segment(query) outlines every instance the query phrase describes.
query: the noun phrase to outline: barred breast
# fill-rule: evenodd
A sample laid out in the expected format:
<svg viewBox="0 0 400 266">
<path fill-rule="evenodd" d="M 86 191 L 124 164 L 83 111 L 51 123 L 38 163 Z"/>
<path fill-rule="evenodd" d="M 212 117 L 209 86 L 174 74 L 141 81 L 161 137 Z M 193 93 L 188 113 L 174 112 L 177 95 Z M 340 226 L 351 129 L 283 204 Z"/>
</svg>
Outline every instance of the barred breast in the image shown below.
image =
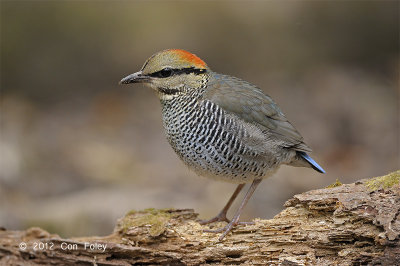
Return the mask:
<svg viewBox="0 0 400 266">
<path fill-rule="evenodd" d="M 166 136 L 171 146 L 186 165 L 200 175 L 235 183 L 245 183 L 250 182 L 256 178 L 260 178 L 265 177 L 276 170 L 278 163 L 275 156 L 271 154 L 265 149 L 263 141 L 265 137 L 261 131 L 252 125 L 247 125 L 236 117 L 227 113 L 217 105 L 210 101 L 201 99 L 200 95 L 190 95 L 188 96 L 179 96 L 162 102 L 162 106 L 163 120 Z M 259 134 L 259 138 L 253 136 Z"/>
</svg>

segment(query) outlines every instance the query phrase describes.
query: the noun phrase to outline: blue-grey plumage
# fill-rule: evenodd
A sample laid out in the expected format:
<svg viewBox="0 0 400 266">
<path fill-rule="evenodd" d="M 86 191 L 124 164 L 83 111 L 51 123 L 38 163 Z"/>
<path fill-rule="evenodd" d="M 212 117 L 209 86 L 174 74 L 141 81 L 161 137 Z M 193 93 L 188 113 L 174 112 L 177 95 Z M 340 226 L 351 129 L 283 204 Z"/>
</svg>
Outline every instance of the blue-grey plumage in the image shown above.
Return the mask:
<svg viewBox="0 0 400 266">
<path fill-rule="evenodd" d="M 310 164 L 312 168 L 321 173 L 326 173 L 324 169 L 310 157 L 307 153 L 299 151 L 298 154 L 303 158 Z"/>
<path fill-rule="evenodd" d="M 174 49 L 160 52 L 149 58 L 140 71 L 125 77 L 120 83 L 124 84 L 141 82 L 148 85 L 156 91 L 162 106 L 162 115 L 166 136 L 172 147 L 185 164 L 201 175 L 239 184 L 237 189 L 226 206 L 217 217 L 209 221 L 222 220 L 227 220 L 226 213 L 235 197 L 243 187 L 244 183 L 253 182 L 234 219 L 225 227 L 221 239 L 237 224 L 242 209 L 262 179 L 271 175 L 283 164 L 294 166 L 311 167 L 320 173 L 326 173 L 307 153 L 312 151 L 304 142 L 300 134 L 288 120 L 274 101 L 255 86 L 243 80 L 234 77 L 213 72 L 208 67 L 200 58 L 186 51 Z"/>
</svg>

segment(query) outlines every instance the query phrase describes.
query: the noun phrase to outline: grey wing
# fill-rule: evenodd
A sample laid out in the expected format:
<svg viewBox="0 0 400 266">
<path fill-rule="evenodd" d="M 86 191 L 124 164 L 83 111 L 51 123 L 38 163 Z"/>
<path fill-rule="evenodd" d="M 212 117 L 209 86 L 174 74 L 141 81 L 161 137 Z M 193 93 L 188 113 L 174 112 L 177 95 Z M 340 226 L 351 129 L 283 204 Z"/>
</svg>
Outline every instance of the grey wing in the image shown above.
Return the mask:
<svg viewBox="0 0 400 266">
<path fill-rule="evenodd" d="M 267 95 L 263 93 L 260 89 L 249 83 L 234 77 L 213 73 L 213 78 L 211 78 L 204 96 L 204 98 L 219 105 L 223 109 L 227 112 L 235 115 L 247 122 L 255 125 L 261 129 L 268 137 L 276 139 L 282 147 L 291 148 L 298 151 L 311 152 L 311 149 L 305 144 L 301 135 L 288 120 L 273 100 Z"/>
</svg>

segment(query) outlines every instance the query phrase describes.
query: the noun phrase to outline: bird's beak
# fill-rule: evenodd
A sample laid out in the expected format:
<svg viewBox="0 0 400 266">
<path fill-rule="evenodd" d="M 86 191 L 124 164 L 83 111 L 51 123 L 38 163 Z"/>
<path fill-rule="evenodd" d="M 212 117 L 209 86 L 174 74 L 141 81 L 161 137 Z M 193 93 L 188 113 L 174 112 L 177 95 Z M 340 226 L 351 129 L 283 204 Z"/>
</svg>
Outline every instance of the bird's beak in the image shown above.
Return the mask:
<svg viewBox="0 0 400 266">
<path fill-rule="evenodd" d="M 137 83 L 144 82 L 149 80 L 149 77 L 145 75 L 142 74 L 142 71 L 140 71 L 135 73 L 134 73 L 127 76 L 120 81 L 119 84 L 124 84 Z"/>
</svg>

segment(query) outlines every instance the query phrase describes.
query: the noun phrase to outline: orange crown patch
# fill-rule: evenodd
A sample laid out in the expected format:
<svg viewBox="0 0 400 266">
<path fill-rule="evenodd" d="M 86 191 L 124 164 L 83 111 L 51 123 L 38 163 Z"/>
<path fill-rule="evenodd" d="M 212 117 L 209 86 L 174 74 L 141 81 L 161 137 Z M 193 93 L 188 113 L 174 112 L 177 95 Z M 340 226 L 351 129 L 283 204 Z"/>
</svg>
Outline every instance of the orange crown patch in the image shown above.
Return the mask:
<svg viewBox="0 0 400 266">
<path fill-rule="evenodd" d="M 201 59 L 195 55 L 187 51 L 180 49 L 171 49 L 171 51 L 177 53 L 182 59 L 195 65 L 200 68 L 207 68 L 207 66 L 205 62 Z"/>
</svg>

